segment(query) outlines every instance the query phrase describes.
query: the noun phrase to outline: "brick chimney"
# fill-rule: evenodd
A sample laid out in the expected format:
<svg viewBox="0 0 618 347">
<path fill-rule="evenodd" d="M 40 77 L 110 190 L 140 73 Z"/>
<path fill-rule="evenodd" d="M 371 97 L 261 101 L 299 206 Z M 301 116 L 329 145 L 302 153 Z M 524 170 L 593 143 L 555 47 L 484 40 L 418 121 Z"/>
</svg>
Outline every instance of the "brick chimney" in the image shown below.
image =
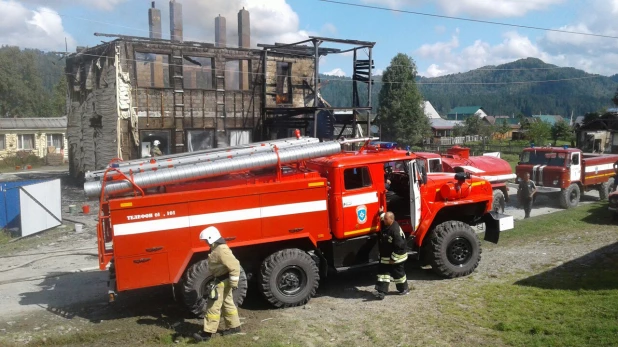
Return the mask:
<svg viewBox="0 0 618 347">
<path fill-rule="evenodd" d="M 152 1 L 151 7 L 148 12 L 149 22 L 149 37 L 155 39 L 162 39 L 161 11 L 155 7 L 155 1 Z"/>
<path fill-rule="evenodd" d="M 238 12 L 238 36 L 239 42 L 238 46 L 241 48 L 250 48 L 251 43 L 250 40 L 250 16 L 248 11 L 244 8 Z M 240 78 L 239 85 L 241 90 L 249 90 L 249 66 L 248 61 L 241 61 L 239 66 L 240 72 Z"/>
<path fill-rule="evenodd" d="M 250 15 L 248 11 L 243 8 L 243 9 L 239 11 L 238 16 L 238 36 L 239 42 L 238 46 L 242 48 L 250 48 Z"/>
<path fill-rule="evenodd" d="M 170 0 L 169 4 L 170 6 L 170 39 L 174 41 L 183 42 L 183 29 L 182 8 L 182 4 L 174 0 Z"/>
<path fill-rule="evenodd" d="M 215 18 L 215 42 L 217 47 L 226 47 L 227 45 L 226 30 L 226 18 L 219 15 L 219 16 Z"/>
</svg>

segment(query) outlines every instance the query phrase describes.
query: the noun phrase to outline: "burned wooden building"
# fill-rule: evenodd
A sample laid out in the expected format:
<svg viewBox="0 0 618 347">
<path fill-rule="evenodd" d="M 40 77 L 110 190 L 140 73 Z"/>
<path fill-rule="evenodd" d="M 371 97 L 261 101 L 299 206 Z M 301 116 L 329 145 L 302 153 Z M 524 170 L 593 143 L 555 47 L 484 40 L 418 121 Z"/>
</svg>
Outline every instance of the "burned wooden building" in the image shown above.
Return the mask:
<svg viewBox="0 0 618 347">
<path fill-rule="evenodd" d="M 67 57 L 66 72 L 69 77 L 68 108 L 68 148 L 71 174 L 76 177 L 88 171 L 105 168 L 113 158 L 127 160 L 151 156 L 155 141 L 163 154 L 186 152 L 218 147 L 240 145 L 260 140 L 288 136 L 294 128 L 300 128 L 303 133 L 317 135 L 321 127 L 334 127 L 336 122 L 356 123 L 356 114 L 343 120 L 334 118 L 334 109 L 319 99 L 319 56 L 343 52 L 337 49 L 319 47 L 321 43 L 334 40 L 314 37 L 299 44 L 258 45 L 259 49 L 251 48 L 249 26 L 249 13 L 243 9 L 238 14 L 239 46 L 227 45 L 225 17 L 215 18 L 215 44 L 182 40 L 182 4 L 172 0 L 170 4 L 170 40 L 162 38 L 160 13 L 154 6 L 149 10 L 150 38 L 103 34 L 94 35 L 113 37 L 112 41 L 87 49 L 80 48 L 74 53 Z M 355 42 L 348 43 L 371 49 L 374 43 Z M 369 106 L 352 108 L 357 111 L 370 109 Z M 301 45 L 310 42 L 314 45 Z"/>
</svg>

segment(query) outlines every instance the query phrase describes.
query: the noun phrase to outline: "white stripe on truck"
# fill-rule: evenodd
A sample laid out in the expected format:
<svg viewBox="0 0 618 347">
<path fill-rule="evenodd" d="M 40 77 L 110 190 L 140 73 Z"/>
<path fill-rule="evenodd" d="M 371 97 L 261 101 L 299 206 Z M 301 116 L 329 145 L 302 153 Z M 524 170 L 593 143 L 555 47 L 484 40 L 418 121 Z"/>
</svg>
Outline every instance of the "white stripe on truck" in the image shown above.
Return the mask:
<svg viewBox="0 0 618 347">
<path fill-rule="evenodd" d="M 602 165 L 586 166 L 585 171 L 587 173 L 600 171 L 613 170 L 613 164 L 604 164 Z"/>
<path fill-rule="evenodd" d="M 327 204 L 326 200 L 314 201 L 263 207 L 204 214 L 145 221 L 117 224 L 113 226 L 114 236 L 121 236 L 168 230 L 178 229 L 190 227 L 201 226 L 255 219 L 323 211 L 327 211 Z"/>
</svg>

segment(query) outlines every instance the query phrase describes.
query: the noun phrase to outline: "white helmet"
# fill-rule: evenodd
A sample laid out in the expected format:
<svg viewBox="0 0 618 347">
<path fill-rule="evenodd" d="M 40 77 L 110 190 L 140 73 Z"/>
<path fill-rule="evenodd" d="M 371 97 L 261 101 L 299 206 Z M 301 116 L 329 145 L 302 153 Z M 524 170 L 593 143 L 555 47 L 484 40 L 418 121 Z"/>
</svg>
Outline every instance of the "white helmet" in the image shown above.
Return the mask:
<svg viewBox="0 0 618 347">
<path fill-rule="evenodd" d="M 160 145 L 160 141 L 158 140 L 156 140 L 153 142 L 154 146 L 159 146 Z"/>
<path fill-rule="evenodd" d="M 199 236 L 200 240 L 204 240 L 210 245 L 211 245 L 216 241 L 221 238 L 221 235 L 219 231 L 216 227 L 212 226 L 210 226 L 202 231 Z"/>
</svg>

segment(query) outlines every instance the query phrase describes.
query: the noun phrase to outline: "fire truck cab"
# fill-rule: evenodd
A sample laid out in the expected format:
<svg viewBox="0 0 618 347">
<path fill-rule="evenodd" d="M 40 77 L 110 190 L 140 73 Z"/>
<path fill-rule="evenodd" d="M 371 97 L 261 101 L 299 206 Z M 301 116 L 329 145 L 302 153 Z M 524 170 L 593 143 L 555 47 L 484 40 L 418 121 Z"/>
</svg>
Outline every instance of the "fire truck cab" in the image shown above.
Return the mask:
<svg viewBox="0 0 618 347">
<path fill-rule="evenodd" d="M 427 173 L 420 163 L 423 159 L 408 151 L 380 148 L 367 143 L 360 150 L 340 153 L 296 163 L 242 172 L 230 172 L 217 177 L 190 182 L 167 185 L 142 196 L 109 197 L 101 206 L 101 221 L 98 228 L 100 266 L 102 270 L 110 263 L 110 296 L 115 298 L 116 292 L 159 285 L 169 285 L 182 292 L 185 304 L 196 314 L 203 314 L 205 289 L 213 278 L 207 267 L 208 245 L 199 240 L 198 234 L 207 226 L 217 226 L 243 267 L 239 288 L 235 293 L 236 303 L 241 304 L 248 288 L 247 279 L 257 279 L 257 287 L 267 301 L 277 307 L 304 305 L 315 294 L 320 281 L 330 273 L 376 264 L 379 259 L 377 241 L 380 228 L 379 207 L 393 212 L 407 237 L 410 256 L 430 264 L 435 272 L 448 278 L 468 275 L 476 269 L 481 258 L 481 243 L 472 226 L 485 222 L 485 240 L 497 243 L 500 232 L 513 228 L 513 218 L 492 211 L 492 187 L 488 181 L 465 173 Z"/>
</svg>

